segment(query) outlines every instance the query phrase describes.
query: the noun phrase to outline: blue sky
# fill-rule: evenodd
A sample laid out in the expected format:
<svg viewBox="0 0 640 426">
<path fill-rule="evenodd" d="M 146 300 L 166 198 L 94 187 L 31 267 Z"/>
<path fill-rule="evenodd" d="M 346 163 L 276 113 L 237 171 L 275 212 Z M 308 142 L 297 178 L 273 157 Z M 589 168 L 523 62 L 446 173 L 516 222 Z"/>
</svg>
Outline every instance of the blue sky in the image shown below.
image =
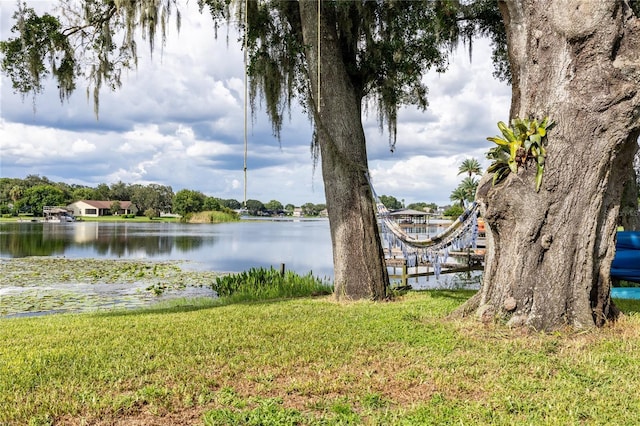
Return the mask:
<svg viewBox="0 0 640 426">
<path fill-rule="evenodd" d="M 244 100 L 243 55 L 237 43 L 235 30 L 231 30 L 228 40 L 224 29 L 216 40 L 209 15 L 198 13 L 196 1 L 183 5 L 183 24 L 179 33 L 171 25 L 166 46 L 151 57 L 141 41 L 139 69 L 127 72 L 119 91 L 102 90 L 99 120 L 94 117 L 92 101 L 86 98 L 84 81 L 68 102 L 60 103 L 55 83 L 36 99 L 35 113 L 31 98 L 14 94 L 10 83 L 3 75 L 0 90 L 0 176 L 22 178 L 29 174 L 39 174 L 52 180 L 94 186 L 116 182 L 170 185 L 176 192 L 184 188 L 198 190 L 208 195 L 243 200 Z M 449 204 L 449 195 L 462 178 L 457 173 L 458 165 L 466 158 L 475 157 L 486 167 L 485 153 L 491 146 L 485 138 L 497 134 L 496 121 L 507 121 L 511 88 L 493 78 L 489 42 L 480 39 L 473 44 L 473 62 L 463 46 L 453 54 L 449 71 L 444 74 L 429 73 L 425 78 L 429 88 L 429 109 L 425 112 L 406 107 L 399 113 L 398 142 L 394 153 L 390 153 L 387 133 L 380 133 L 374 108 L 364 121 L 372 180 L 378 194 L 391 195 L 408 203 L 421 201 Z M 284 125 L 280 141 L 273 137 L 270 123 L 261 111 L 249 125 L 248 176 L 247 198 L 266 202 L 275 199 L 285 204 L 324 203 L 324 193 L 320 167 L 314 171 L 310 148 L 311 126 L 306 116 L 296 107 Z M 9 38 L 15 1 L 0 0 L 0 38 Z M 38 9 L 56 6 L 53 0 L 32 3 Z"/>
</svg>

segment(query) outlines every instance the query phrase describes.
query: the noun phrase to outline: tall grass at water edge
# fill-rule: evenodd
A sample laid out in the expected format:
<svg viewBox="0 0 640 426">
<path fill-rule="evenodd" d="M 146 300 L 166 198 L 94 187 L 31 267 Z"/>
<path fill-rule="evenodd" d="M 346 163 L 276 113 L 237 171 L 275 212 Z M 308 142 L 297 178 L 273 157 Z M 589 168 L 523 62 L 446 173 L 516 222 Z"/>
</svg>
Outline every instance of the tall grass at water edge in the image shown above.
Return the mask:
<svg viewBox="0 0 640 426">
<path fill-rule="evenodd" d="M 232 211 L 202 211 L 204 212 L 190 213 L 180 219 L 181 222 L 196 223 L 215 223 L 232 222 L 239 221 L 240 219 L 238 214 Z"/>
<path fill-rule="evenodd" d="M 280 272 L 272 267 L 268 269 L 262 268 L 253 268 L 241 273 L 217 277 L 215 283 L 212 284 L 212 288 L 218 296 L 229 302 L 266 300 L 272 299 L 311 296 L 326 295 L 333 293 L 333 287 L 329 280 L 315 277 L 311 273 L 301 276 L 292 271 Z"/>
</svg>

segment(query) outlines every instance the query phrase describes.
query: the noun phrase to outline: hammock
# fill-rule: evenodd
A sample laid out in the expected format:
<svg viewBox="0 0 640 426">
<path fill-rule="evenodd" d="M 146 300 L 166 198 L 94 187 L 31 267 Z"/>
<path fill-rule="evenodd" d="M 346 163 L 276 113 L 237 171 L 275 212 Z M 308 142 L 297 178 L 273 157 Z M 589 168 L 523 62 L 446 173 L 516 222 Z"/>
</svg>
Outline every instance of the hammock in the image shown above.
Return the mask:
<svg viewBox="0 0 640 426">
<path fill-rule="evenodd" d="M 477 248 L 478 226 L 477 222 L 478 212 L 478 205 L 474 202 L 445 230 L 433 237 L 423 240 L 409 236 L 390 215 L 389 211 L 379 199 L 370 181 L 369 182 L 376 203 L 383 241 L 383 246 L 388 249 L 390 255 L 394 247 L 401 250 L 408 267 L 417 267 L 421 261 L 429 262 L 433 267 L 434 274 L 438 279 L 443 265 L 449 256 L 449 249 L 451 248 L 456 251 L 470 247 Z"/>
<path fill-rule="evenodd" d="M 423 248 L 435 246 L 447 246 L 451 245 L 454 239 L 459 236 L 460 232 L 455 231 L 468 231 L 469 224 L 474 225 L 477 229 L 477 222 L 478 206 L 474 201 L 447 229 L 435 236 L 422 240 L 412 237 L 405 232 L 396 221 L 391 218 L 388 210 L 382 203 L 377 200 L 377 205 L 378 215 L 382 222 L 383 226 L 397 238 L 409 246 L 416 248 Z"/>
</svg>

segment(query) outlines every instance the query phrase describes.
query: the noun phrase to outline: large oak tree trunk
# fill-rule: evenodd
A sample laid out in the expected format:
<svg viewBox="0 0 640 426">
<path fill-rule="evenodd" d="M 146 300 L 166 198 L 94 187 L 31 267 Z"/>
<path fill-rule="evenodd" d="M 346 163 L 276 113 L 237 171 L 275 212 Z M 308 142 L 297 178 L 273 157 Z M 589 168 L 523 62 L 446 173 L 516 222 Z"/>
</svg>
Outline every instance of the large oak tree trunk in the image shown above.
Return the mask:
<svg viewBox="0 0 640 426">
<path fill-rule="evenodd" d="M 513 79 L 512 117 L 549 117 L 557 124 L 548 132 L 548 149 L 542 186 L 539 192 L 535 192 L 535 164 L 508 176 L 503 182 L 493 186 L 489 175 L 482 178 L 477 194 L 488 229 L 488 248 L 482 289 L 461 309 L 462 313 L 474 312 L 483 320 L 502 318 L 512 325 L 525 325 L 546 331 L 566 325 L 577 327 L 599 326 L 619 315 L 610 298 L 610 268 L 615 250 L 615 238 L 623 189 L 628 179 L 640 131 L 640 25 L 623 0 L 509 0 L 499 2 L 508 35 L 508 47 Z"/>
<path fill-rule="evenodd" d="M 368 167 L 365 138 L 362 125 L 361 108 L 362 97 L 347 73 L 335 29 L 335 19 L 329 8 L 323 8 L 320 21 L 322 38 L 319 52 L 317 35 L 318 25 L 317 2 L 299 1 L 300 11 L 313 104 L 308 107 L 315 111 L 315 125 L 321 153 L 322 169 L 333 250 L 335 295 L 338 299 L 368 299 L 379 300 L 385 297 L 388 284 L 388 276 L 378 229 L 375 207 L 370 186 L 367 179 Z M 321 65 L 320 82 L 316 72 L 319 59 Z M 320 90 L 319 107 L 317 96 L 319 86 Z"/>
</svg>

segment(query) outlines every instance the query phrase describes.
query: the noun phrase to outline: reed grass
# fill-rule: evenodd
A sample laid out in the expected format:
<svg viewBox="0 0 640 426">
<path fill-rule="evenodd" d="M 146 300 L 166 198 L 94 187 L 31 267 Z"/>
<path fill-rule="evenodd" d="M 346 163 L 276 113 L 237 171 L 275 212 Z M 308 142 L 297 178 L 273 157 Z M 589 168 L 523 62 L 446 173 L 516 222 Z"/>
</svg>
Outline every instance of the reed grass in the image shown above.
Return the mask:
<svg viewBox="0 0 640 426">
<path fill-rule="evenodd" d="M 329 280 L 315 277 L 310 273 L 303 277 L 292 271 L 281 272 L 272 268 L 253 268 L 241 273 L 217 277 L 215 281 L 211 286 L 218 296 L 225 299 L 231 303 L 235 302 L 264 300 L 296 297 L 326 295 L 333 293 L 333 287 Z"/>
<path fill-rule="evenodd" d="M 239 221 L 240 219 L 237 213 L 230 211 L 202 211 L 204 212 L 191 213 L 185 216 L 182 221 L 190 223 L 218 223 Z"/>
<path fill-rule="evenodd" d="M 215 307 L 194 301 L 133 311 L 4 319 L 0 322 L 0 425 L 100 424 L 317 425 L 348 424 L 433 425 L 450 424 L 473 425 L 547 425 L 634 425 L 640 417 L 640 304 L 637 300 L 618 303 L 626 313 L 623 319 L 602 329 L 545 333 L 509 329 L 500 324 L 482 325 L 474 321 L 448 320 L 447 315 L 471 295 L 470 291 L 431 291 L 408 294 L 386 303 L 361 302 L 337 303 L 328 297 L 240 303 Z"/>
</svg>

